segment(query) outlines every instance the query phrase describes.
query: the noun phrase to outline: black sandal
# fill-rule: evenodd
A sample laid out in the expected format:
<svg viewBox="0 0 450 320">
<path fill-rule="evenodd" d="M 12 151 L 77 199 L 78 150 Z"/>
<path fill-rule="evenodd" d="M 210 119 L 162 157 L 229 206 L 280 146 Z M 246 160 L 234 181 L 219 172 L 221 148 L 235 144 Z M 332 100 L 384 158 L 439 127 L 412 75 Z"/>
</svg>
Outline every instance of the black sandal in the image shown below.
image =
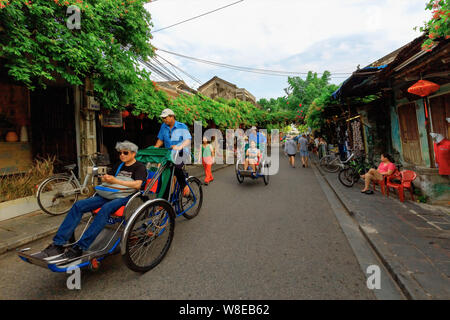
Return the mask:
<svg viewBox="0 0 450 320">
<path fill-rule="evenodd" d="M 371 190 L 368 190 L 363 193 L 370 195 L 375 193 Z"/>
</svg>

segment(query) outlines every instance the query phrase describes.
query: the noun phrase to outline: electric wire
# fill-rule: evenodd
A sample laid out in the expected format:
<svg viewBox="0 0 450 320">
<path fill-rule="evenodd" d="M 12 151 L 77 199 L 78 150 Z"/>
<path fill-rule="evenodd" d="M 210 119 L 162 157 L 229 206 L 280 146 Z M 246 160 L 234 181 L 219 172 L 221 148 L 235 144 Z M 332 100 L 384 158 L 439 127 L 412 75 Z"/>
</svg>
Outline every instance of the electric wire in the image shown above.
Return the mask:
<svg viewBox="0 0 450 320">
<path fill-rule="evenodd" d="M 179 80 L 175 78 L 163 70 L 162 71 L 159 67 L 152 63 L 147 61 L 145 61 L 139 58 L 138 61 L 143 65 L 152 71 L 157 74 L 164 79 L 168 81 L 176 81 Z"/>
<path fill-rule="evenodd" d="M 226 8 L 236 4 L 244 1 L 245 0 L 240 0 L 222 7 L 216 9 L 202 14 L 185 20 L 179 22 L 153 31 L 151 32 L 153 33 L 157 32 L 170 28 L 181 24 L 201 17 L 215 12 Z"/>
<path fill-rule="evenodd" d="M 193 80 L 201 85 L 202 83 L 202 82 L 193 76 L 183 70 L 179 67 L 173 64 L 169 61 L 161 56 L 157 54 L 155 55 L 159 58 L 160 58 L 169 64 L 174 68 L 178 70 Z"/>
<path fill-rule="evenodd" d="M 188 56 L 181 54 L 158 48 L 157 50 L 173 55 L 194 61 L 215 66 L 227 68 L 240 71 L 278 76 L 283 76 L 306 75 L 310 72 L 295 72 L 274 70 L 262 69 L 247 67 L 233 65 L 211 61 Z M 336 73 L 330 73 L 333 78 L 347 77 L 353 73 Z M 322 75 L 323 73 L 317 73 Z"/>
<path fill-rule="evenodd" d="M 152 60 L 156 62 L 159 66 L 161 68 L 170 75 L 178 81 L 181 80 L 178 76 L 161 63 L 156 57 L 152 57 Z"/>
</svg>

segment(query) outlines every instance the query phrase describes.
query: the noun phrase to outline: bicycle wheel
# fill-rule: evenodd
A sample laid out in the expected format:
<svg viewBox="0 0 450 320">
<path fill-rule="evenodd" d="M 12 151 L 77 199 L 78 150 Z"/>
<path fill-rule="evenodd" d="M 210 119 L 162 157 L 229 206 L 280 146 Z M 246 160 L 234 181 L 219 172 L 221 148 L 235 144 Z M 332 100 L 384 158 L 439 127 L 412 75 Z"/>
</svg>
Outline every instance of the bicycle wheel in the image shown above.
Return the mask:
<svg viewBox="0 0 450 320">
<path fill-rule="evenodd" d="M 155 201 L 151 201 L 146 205 L 141 206 L 139 211 L 131 218 L 130 225 L 125 234 L 125 251 L 122 257 L 127 267 L 136 272 L 145 272 L 150 270 L 158 265 L 166 255 L 170 247 L 174 235 L 175 219 L 175 214 L 171 205 L 164 201 L 159 200 Z"/>
<path fill-rule="evenodd" d="M 339 171 L 340 167 L 338 164 L 339 163 L 339 159 L 337 158 L 335 158 L 330 161 L 327 161 L 327 162 L 324 167 L 323 165 L 324 170 L 330 173 L 334 173 Z"/>
<path fill-rule="evenodd" d="M 52 215 L 59 215 L 67 213 L 75 202 L 77 201 L 79 193 L 77 186 L 70 176 L 61 175 L 49 178 L 41 183 L 37 191 L 37 201 L 40 208 L 46 213 Z"/>
<path fill-rule="evenodd" d="M 355 169 L 351 167 L 339 171 L 338 177 L 339 181 L 345 186 L 351 188 L 355 183 L 356 182 L 354 178 L 357 173 Z"/>
<path fill-rule="evenodd" d="M 195 177 L 190 177 L 187 179 L 187 183 L 190 189 L 190 195 L 186 197 L 180 196 L 180 207 L 182 211 L 188 210 L 182 215 L 187 219 L 191 219 L 198 215 L 202 205 L 203 199 L 203 193 L 200 180 Z"/>
<path fill-rule="evenodd" d="M 325 167 L 327 163 L 333 159 L 335 158 L 330 155 L 325 155 L 327 156 L 322 157 L 319 162 L 319 164 L 321 167 Z"/>
</svg>

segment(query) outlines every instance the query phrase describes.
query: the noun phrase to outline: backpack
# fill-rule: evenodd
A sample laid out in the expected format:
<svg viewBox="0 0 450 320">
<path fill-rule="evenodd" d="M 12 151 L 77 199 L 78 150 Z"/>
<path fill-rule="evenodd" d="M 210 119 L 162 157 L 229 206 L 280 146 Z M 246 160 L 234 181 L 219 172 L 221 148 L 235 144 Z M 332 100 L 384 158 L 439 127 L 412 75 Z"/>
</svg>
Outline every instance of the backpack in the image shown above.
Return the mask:
<svg viewBox="0 0 450 320">
<path fill-rule="evenodd" d="M 95 187 L 96 193 L 102 197 L 111 200 L 115 199 L 128 197 L 137 191 L 136 189 L 123 186 L 119 184 L 112 184 L 104 182 L 100 185 Z M 115 175 L 116 179 L 124 181 L 134 181 L 132 178 L 124 176 L 118 174 L 124 163 L 121 163 L 118 168 Z"/>
</svg>

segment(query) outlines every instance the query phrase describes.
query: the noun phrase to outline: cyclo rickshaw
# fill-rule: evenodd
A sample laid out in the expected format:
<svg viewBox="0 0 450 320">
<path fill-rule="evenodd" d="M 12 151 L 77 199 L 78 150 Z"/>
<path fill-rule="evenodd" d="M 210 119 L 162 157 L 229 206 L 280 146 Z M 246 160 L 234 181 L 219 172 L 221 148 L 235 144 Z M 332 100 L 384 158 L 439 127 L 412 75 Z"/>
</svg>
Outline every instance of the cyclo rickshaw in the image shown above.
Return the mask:
<svg viewBox="0 0 450 320">
<path fill-rule="evenodd" d="M 238 155 L 235 168 L 236 176 L 239 183 L 242 184 L 244 181 L 245 176 L 254 180 L 259 178 L 263 178 L 265 185 L 268 185 L 269 181 L 269 169 L 271 164 L 270 161 L 265 158 L 265 154 L 264 150 L 258 158 L 256 166 L 256 171 L 255 173 L 249 164 L 248 168 L 244 168 L 244 164 L 243 160 L 249 147 L 247 142 L 244 149 L 244 154 L 243 158 Z M 260 144 L 257 144 L 257 149 L 261 150 Z"/>
<path fill-rule="evenodd" d="M 183 196 L 182 191 L 174 175 L 177 152 L 174 157 L 171 149 L 149 147 L 138 152 L 136 159 L 147 164 L 148 177 L 144 189 L 133 194 L 125 206 L 120 208 L 110 216 L 108 224 L 97 237 L 89 249 L 80 257 L 70 260 L 53 260 L 39 259 L 33 256 L 39 253 L 29 254 L 31 248 L 19 250 L 18 255 L 24 261 L 49 269 L 54 272 L 64 272 L 78 268 L 88 267 L 95 272 L 99 267 L 100 261 L 110 255 L 120 253 L 126 265 L 132 270 L 138 272 L 145 272 L 157 266 L 165 256 L 169 249 L 174 235 L 175 219 L 182 215 L 189 220 L 198 215 L 202 205 L 203 195 L 201 183 L 196 177 L 188 176 L 183 166 L 182 170 L 186 177 L 186 181 L 190 191 L 189 196 Z M 93 212 L 79 236 L 72 235 L 71 243 L 65 246 L 73 246 L 86 230 L 99 208 Z M 164 198 L 164 194 L 168 194 L 168 199 Z"/>
</svg>

